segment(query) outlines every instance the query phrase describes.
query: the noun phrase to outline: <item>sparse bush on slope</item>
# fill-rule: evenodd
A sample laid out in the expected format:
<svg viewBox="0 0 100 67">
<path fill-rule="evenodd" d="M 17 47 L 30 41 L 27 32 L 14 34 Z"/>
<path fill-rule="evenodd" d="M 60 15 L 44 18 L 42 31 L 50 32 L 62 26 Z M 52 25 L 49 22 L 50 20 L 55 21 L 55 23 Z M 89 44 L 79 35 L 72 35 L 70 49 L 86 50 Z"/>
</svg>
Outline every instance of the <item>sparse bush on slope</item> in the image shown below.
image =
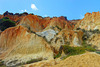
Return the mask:
<svg viewBox="0 0 100 67">
<path fill-rule="evenodd" d="M 0 67 L 7 67 L 5 66 L 3 61 L 0 61 Z"/>
<path fill-rule="evenodd" d="M 3 17 L 5 18 L 0 19 L 0 30 L 3 31 L 8 28 L 11 27 L 15 26 L 16 25 L 15 22 L 11 21 L 8 17 Z"/>
<path fill-rule="evenodd" d="M 60 50 L 60 51 L 64 51 L 64 53 L 68 56 L 64 57 L 64 59 L 68 57 L 73 55 L 77 55 L 85 53 L 86 51 L 95 52 L 97 50 L 94 48 L 90 46 L 92 45 L 89 45 L 85 42 L 87 41 L 84 41 L 81 47 L 72 47 L 68 45 L 63 45 Z M 53 58 L 57 58 L 60 57 L 62 52 L 58 52 L 60 53 L 58 54 Z"/>
</svg>

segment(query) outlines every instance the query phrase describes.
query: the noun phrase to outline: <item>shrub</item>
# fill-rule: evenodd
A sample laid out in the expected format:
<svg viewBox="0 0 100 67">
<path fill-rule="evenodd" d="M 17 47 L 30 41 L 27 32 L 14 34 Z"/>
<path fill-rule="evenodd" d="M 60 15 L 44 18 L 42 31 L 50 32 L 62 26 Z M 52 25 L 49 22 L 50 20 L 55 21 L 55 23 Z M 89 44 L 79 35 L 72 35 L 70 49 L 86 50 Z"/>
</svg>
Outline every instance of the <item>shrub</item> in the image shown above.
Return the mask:
<svg viewBox="0 0 100 67">
<path fill-rule="evenodd" d="M 76 30 L 81 30 L 81 28 L 77 28 Z"/>
<path fill-rule="evenodd" d="M 28 14 L 27 12 L 22 12 L 24 13 L 20 13 L 19 16 L 29 15 Z"/>
<path fill-rule="evenodd" d="M 3 17 L 5 18 L 0 19 L 0 29 L 3 31 L 8 28 L 11 27 L 15 26 L 16 25 L 15 22 L 11 21 L 8 17 Z"/>
<path fill-rule="evenodd" d="M 91 32 L 95 33 L 100 33 L 99 29 L 96 29 Z"/>
<path fill-rule="evenodd" d="M 5 17 L 2 19 L 9 19 L 9 17 Z"/>
<path fill-rule="evenodd" d="M 73 47 L 66 45 L 64 45 L 63 48 L 64 53 L 68 55 L 75 55 L 85 53 L 85 49 L 82 47 Z"/>
<path fill-rule="evenodd" d="M 68 45 L 65 45 L 61 46 L 61 50 L 60 48 L 59 53 L 53 58 L 57 58 L 61 56 L 61 51 L 65 51 L 64 52 L 67 56 L 62 59 L 64 59 L 68 57 L 73 55 L 77 55 L 85 53 L 86 51 L 90 51 L 93 52 L 97 50 L 95 49 L 89 45 L 86 44 L 86 42 L 83 42 L 83 46 L 79 47 L 72 47 Z"/>
<path fill-rule="evenodd" d="M 82 45 L 85 49 L 86 50 L 92 52 L 96 51 L 96 49 L 91 46 L 92 45 L 87 44 L 85 40 L 84 40 L 82 44 Z"/>
<path fill-rule="evenodd" d="M 0 61 L 0 67 L 6 67 L 6 64 L 5 66 L 3 61 Z"/>
<path fill-rule="evenodd" d="M 85 29 L 82 29 L 83 32 L 86 32 Z"/>
<path fill-rule="evenodd" d="M 54 55 L 54 59 L 57 58 L 59 58 L 61 55 L 60 51 L 55 57 Z"/>
<path fill-rule="evenodd" d="M 58 51 L 60 52 L 53 58 L 57 58 L 60 57 L 62 52 L 60 51 L 64 51 L 64 52 L 67 56 L 64 58 L 74 55 L 76 55 L 85 53 L 85 48 L 81 47 L 72 47 L 68 45 L 64 45 L 60 47 L 62 48 Z"/>
</svg>

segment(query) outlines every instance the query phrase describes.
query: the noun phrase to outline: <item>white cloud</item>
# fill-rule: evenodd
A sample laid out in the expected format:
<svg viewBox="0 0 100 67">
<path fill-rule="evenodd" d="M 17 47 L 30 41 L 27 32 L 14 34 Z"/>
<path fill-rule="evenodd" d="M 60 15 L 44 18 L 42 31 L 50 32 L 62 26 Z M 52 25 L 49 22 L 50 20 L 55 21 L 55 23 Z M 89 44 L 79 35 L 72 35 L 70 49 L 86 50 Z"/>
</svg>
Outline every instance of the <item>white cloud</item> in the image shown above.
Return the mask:
<svg viewBox="0 0 100 67">
<path fill-rule="evenodd" d="M 25 10 L 21 10 L 21 12 L 27 12 L 26 8 Z"/>
<path fill-rule="evenodd" d="M 45 14 L 44 17 L 48 17 L 49 16 Z"/>
<path fill-rule="evenodd" d="M 25 11 L 26 12 L 27 12 L 26 8 Z"/>
<path fill-rule="evenodd" d="M 34 5 L 36 4 L 31 4 L 31 8 L 34 10 L 38 10 L 38 8 Z"/>
</svg>

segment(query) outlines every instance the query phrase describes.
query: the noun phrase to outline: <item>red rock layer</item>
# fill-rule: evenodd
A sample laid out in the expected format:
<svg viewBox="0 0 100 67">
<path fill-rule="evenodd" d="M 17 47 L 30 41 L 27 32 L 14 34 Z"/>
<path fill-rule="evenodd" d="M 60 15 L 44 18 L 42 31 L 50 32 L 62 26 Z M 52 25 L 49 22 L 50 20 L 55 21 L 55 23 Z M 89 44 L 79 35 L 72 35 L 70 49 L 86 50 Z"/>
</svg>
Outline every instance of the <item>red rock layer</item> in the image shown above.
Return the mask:
<svg viewBox="0 0 100 67">
<path fill-rule="evenodd" d="M 47 27 L 54 26 L 54 27 L 57 26 L 61 28 L 62 29 L 66 28 L 69 29 L 73 29 L 74 27 L 74 25 L 69 25 L 72 23 L 68 23 L 70 22 L 63 17 L 64 16 L 59 17 L 57 17 L 49 18 L 50 17 L 43 18 L 39 16 L 35 15 L 28 14 L 30 15 L 25 16 L 21 21 L 22 22 L 18 23 L 18 25 L 22 25 L 26 27 L 32 31 L 37 32 L 41 31 Z"/>
</svg>

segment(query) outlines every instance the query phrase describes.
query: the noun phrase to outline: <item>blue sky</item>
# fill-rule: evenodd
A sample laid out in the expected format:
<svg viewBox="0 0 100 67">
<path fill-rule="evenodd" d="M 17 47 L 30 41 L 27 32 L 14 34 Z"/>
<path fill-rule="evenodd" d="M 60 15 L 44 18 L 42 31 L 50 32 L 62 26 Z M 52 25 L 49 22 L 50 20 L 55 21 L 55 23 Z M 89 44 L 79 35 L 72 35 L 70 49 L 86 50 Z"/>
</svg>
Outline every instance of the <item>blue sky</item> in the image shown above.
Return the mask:
<svg viewBox="0 0 100 67">
<path fill-rule="evenodd" d="M 85 13 L 90 12 L 96 12 L 100 10 L 100 0 L 0 0 L 0 14 L 5 13 L 3 12 L 7 11 L 15 13 L 21 13 L 25 11 L 27 11 L 29 13 L 34 13 L 35 15 L 39 15 L 44 17 L 48 16 L 52 17 L 55 16 L 59 17 L 60 16 L 65 16 L 70 20 L 75 19 L 79 19 L 83 18 Z"/>
</svg>

